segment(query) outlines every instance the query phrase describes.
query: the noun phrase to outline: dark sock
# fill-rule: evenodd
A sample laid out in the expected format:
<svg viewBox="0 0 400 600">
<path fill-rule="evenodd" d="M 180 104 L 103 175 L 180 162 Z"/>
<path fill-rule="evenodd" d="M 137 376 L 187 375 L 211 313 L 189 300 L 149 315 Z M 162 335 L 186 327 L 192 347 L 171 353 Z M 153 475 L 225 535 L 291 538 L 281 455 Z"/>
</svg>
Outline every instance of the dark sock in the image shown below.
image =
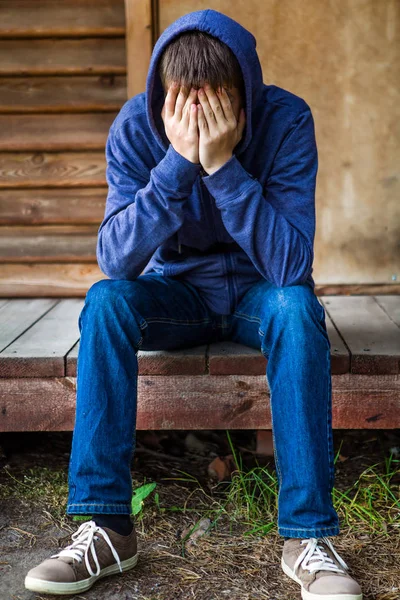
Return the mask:
<svg viewBox="0 0 400 600">
<path fill-rule="evenodd" d="M 103 527 L 107 527 L 121 535 L 127 536 L 131 533 L 133 528 L 133 524 L 131 520 L 130 515 L 124 514 L 93 514 L 92 518 L 98 526 Z"/>
</svg>

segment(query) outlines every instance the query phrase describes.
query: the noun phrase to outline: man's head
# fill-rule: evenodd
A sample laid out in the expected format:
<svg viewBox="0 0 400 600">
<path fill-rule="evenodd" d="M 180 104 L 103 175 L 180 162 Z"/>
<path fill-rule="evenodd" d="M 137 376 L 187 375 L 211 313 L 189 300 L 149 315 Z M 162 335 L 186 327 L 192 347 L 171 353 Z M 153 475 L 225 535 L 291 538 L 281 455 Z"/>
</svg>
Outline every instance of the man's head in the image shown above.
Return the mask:
<svg viewBox="0 0 400 600">
<path fill-rule="evenodd" d="M 183 33 L 176 37 L 172 41 L 165 49 L 159 61 L 159 72 L 165 95 L 168 90 L 168 86 L 173 82 L 178 82 L 189 90 L 192 87 L 198 89 L 208 82 L 215 90 L 220 86 L 224 87 L 231 101 L 234 114 L 238 121 L 240 109 L 245 106 L 245 91 L 241 68 L 236 57 L 229 47 L 217 38 L 203 31 L 191 30 Z"/>
</svg>

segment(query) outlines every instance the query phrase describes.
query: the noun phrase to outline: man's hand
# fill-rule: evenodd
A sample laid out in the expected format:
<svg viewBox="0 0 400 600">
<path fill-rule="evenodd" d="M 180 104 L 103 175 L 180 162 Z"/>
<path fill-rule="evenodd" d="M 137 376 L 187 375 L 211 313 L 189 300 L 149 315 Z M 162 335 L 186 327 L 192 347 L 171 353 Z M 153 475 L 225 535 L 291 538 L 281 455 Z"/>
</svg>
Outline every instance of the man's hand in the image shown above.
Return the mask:
<svg viewBox="0 0 400 600">
<path fill-rule="evenodd" d="M 199 140 L 197 114 L 196 101 L 197 91 L 192 89 L 188 95 L 187 89 L 174 82 L 169 86 L 161 114 L 164 124 L 166 134 L 174 149 L 180 154 L 193 163 L 199 163 Z"/>
<path fill-rule="evenodd" d="M 237 121 L 232 109 L 231 102 L 225 90 L 222 88 L 216 93 L 208 83 L 204 87 L 205 91 L 199 90 L 198 95 L 200 102 L 197 106 L 199 131 L 199 159 L 205 171 L 210 175 L 216 171 L 232 157 L 234 148 L 240 140 L 242 136 L 245 124 L 245 110 L 242 108 L 239 115 L 239 121 Z"/>
</svg>

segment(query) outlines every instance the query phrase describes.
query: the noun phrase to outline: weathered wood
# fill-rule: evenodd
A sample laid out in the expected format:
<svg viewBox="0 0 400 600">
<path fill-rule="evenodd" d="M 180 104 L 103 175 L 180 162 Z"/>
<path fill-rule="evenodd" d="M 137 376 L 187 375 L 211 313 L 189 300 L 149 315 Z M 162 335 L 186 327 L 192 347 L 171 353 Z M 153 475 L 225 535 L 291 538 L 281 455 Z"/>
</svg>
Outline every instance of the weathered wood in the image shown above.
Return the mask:
<svg viewBox="0 0 400 600">
<path fill-rule="evenodd" d="M 125 32 L 125 25 L 124 12 L 122 3 L 111 0 L 70 0 L 63 2 L 54 2 L 54 0 L 40 0 L 40 2 L 32 2 L 32 0 L 15 0 L 0 3 L 0 38 L 31 37 L 42 37 L 95 36 L 99 35 L 106 36 L 123 36 Z"/>
<path fill-rule="evenodd" d="M 122 75 L 126 74 L 125 38 L 85 38 L 83 39 L 36 39 L 0 40 L 0 75 L 11 75 L 15 76 L 32 75 L 59 75 L 63 74 L 78 75 L 118 74 Z"/>
<path fill-rule="evenodd" d="M 9 262 L 24 262 L 51 261 L 68 262 L 79 261 L 96 262 L 96 245 L 98 225 L 44 225 L 42 226 L 23 227 L 15 226 L 0 226 L 0 259 Z"/>
<path fill-rule="evenodd" d="M 2 301 L 0 316 L 0 358 L 1 352 L 35 323 L 43 317 L 57 302 L 57 300 L 46 298 L 34 298 L 32 299 L 11 299 L 7 301 Z"/>
<path fill-rule="evenodd" d="M 103 220 L 107 191 L 107 186 L 95 188 L 19 189 L 4 189 L 1 194 L 0 207 L 0 225 L 14 225 L 73 224 L 98 224 Z"/>
<path fill-rule="evenodd" d="M 128 98 L 145 91 L 148 71 L 154 40 L 153 30 L 156 26 L 152 19 L 152 0 L 125 0 L 126 26 L 126 57 L 128 84 Z"/>
<path fill-rule="evenodd" d="M 47 151 L 104 150 L 105 143 L 112 123 L 117 115 L 113 112 L 105 112 L 103 113 L 59 114 L 22 115 L 18 114 L 8 115 L 0 115 L 0 151 Z"/>
<path fill-rule="evenodd" d="M 331 370 L 332 374 L 337 374 L 349 372 L 351 358 L 349 350 L 345 345 L 339 333 L 335 327 L 324 304 L 324 298 L 319 298 L 319 300 L 325 309 L 327 331 L 331 345 Z"/>
<path fill-rule="evenodd" d="M 142 375 L 138 377 L 138 404 L 137 429 L 271 429 L 268 382 L 264 376 L 161 376 Z M 72 377 L 46 378 L 7 378 L 0 381 L 0 431 L 64 431 L 73 429 L 75 417 L 76 397 L 76 379 Z M 333 427 L 338 429 L 351 428 L 375 429 L 400 427 L 400 380 L 398 375 L 377 377 L 373 376 L 350 375 L 351 390 L 341 389 L 341 381 L 348 381 L 345 375 L 334 375 L 332 379 L 333 387 Z M 385 379 L 386 385 L 381 389 L 381 377 Z"/>
<path fill-rule="evenodd" d="M 11 113 L 20 112 L 32 114 L 38 112 L 44 113 L 118 111 L 127 98 L 127 82 L 125 75 L 108 75 L 82 76 L 26 77 L 0 77 L 1 100 L 0 113 Z"/>
<path fill-rule="evenodd" d="M 48 296 L 59 297 L 83 297 L 92 284 L 107 277 L 100 270 L 97 264 L 86 263 L 0 263 L 0 297 L 44 297 Z"/>
<path fill-rule="evenodd" d="M 106 164 L 104 152 L 90 151 L 86 152 L 54 153 L 26 153 L 22 152 L 14 153 L 3 153 L 0 168 L 0 188 L 33 187 L 59 187 L 76 186 L 87 187 L 92 186 L 96 187 L 106 185 L 105 172 Z"/>
<path fill-rule="evenodd" d="M 137 352 L 139 375 L 156 375 L 160 376 L 181 375 L 200 375 L 205 374 L 207 370 L 206 355 L 207 345 L 189 348 L 184 351 L 141 351 Z M 77 361 L 80 343 L 79 340 L 66 356 L 66 375 L 72 377 L 76 377 Z"/>
<path fill-rule="evenodd" d="M 378 295 L 374 297 L 377 302 L 386 313 L 393 322 L 395 322 L 400 328 L 400 297 L 393 295 Z"/>
<path fill-rule="evenodd" d="M 241 344 L 237 344 L 230 341 L 226 341 L 213 344 L 209 346 L 208 356 L 209 370 L 210 374 L 223 376 L 235 374 L 238 375 L 261 375 L 266 373 L 267 359 L 262 355 L 261 351 Z"/>
<path fill-rule="evenodd" d="M 316 294 L 325 296 L 332 295 L 374 295 L 379 294 L 400 295 L 400 283 L 382 283 L 372 284 L 366 283 L 364 284 L 320 284 L 316 284 L 315 289 Z"/>
<path fill-rule="evenodd" d="M 75 343 L 79 335 L 78 318 L 84 302 L 80 299 L 67 299 L 59 301 L 39 319 L 31 324 L 24 332 L 0 353 L 0 377 L 53 377 L 65 375 L 65 356 Z"/>
<path fill-rule="evenodd" d="M 351 372 L 367 374 L 399 373 L 400 357 L 400 341 L 399 328 L 388 316 L 373 297 L 353 296 L 329 296 L 324 298 L 324 304 L 332 320 L 340 333 L 351 353 Z"/>
</svg>

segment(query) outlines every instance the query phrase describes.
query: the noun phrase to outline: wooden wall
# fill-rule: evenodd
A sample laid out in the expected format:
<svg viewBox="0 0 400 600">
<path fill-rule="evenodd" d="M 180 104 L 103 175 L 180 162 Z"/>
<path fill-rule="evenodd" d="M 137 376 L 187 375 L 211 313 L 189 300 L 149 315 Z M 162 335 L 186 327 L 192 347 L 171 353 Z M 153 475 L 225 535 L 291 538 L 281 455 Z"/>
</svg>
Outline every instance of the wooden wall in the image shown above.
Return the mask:
<svg viewBox="0 0 400 600">
<path fill-rule="evenodd" d="M 0 290 L 1 296 L 83 295 L 93 282 L 104 277 L 96 263 L 95 250 L 98 227 L 103 217 L 106 193 L 104 146 L 110 125 L 127 97 L 126 76 L 125 21 L 123 0 L 65 0 L 59 1 L 6 0 L 0 4 Z"/>
<path fill-rule="evenodd" d="M 378 284 L 382 293 L 399 291 L 400 264 L 400 179 L 398 169 L 400 154 L 400 6 L 398 0 L 308 0 L 300 3 L 293 0 L 195 1 L 117 0 L 40 0 L 3 0 L 0 7 L 0 296 L 83 296 L 92 283 L 105 277 L 98 268 L 95 256 L 97 229 L 103 217 L 106 192 L 104 147 L 109 126 L 126 98 L 144 90 L 150 52 L 155 39 L 174 20 L 187 12 L 212 7 L 236 19 L 254 33 L 266 83 L 273 83 L 304 97 L 314 111 L 320 162 L 317 186 L 317 226 L 314 272 L 317 288 L 325 293 L 336 293 L 338 284 L 347 284 L 347 291 L 375 292 Z M 127 96 L 127 65 L 129 70 L 129 92 Z"/>
</svg>

